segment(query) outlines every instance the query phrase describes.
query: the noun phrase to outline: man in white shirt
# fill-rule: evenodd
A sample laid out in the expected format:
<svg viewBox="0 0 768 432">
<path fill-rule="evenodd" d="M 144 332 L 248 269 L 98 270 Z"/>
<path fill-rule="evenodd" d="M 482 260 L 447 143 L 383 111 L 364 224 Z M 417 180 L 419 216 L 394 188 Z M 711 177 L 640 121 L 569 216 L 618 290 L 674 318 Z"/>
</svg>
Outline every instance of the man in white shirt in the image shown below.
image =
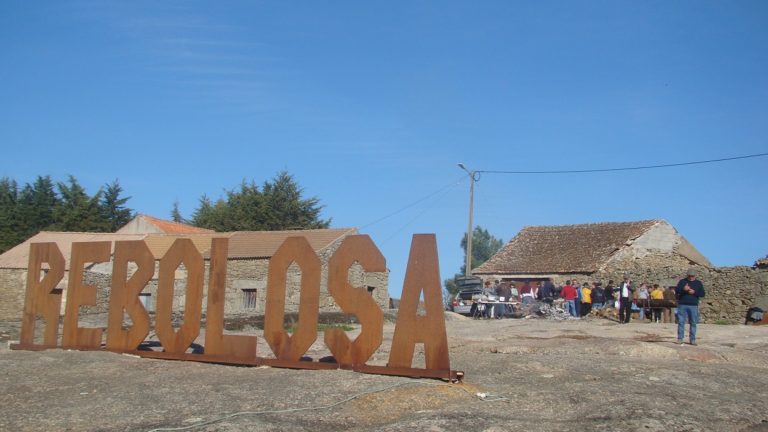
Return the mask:
<svg viewBox="0 0 768 432">
<path fill-rule="evenodd" d="M 624 274 L 624 280 L 619 287 L 619 323 L 629 323 L 631 316 L 631 309 L 633 298 L 634 289 L 631 284 L 631 280 L 628 274 Z"/>
</svg>

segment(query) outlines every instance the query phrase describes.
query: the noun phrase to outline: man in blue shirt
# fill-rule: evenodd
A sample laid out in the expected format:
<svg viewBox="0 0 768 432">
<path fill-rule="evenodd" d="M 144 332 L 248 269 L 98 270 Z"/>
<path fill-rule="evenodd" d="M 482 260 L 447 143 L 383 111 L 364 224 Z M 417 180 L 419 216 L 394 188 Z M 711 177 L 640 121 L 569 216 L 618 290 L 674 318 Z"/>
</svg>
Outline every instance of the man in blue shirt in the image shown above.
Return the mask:
<svg viewBox="0 0 768 432">
<path fill-rule="evenodd" d="M 702 282 L 696 279 L 696 269 L 690 268 L 687 273 L 687 277 L 679 281 L 676 288 L 676 293 L 678 305 L 677 311 L 678 321 L 678 325 L 677 342 L 682 345 L 684 338 L 686 319 L 689 323 L 689 341 L 691 345 L 696 345 L 696 328 L 699 317 L 699 298 L 705 297 L 705 291 Z"/>
</svg>

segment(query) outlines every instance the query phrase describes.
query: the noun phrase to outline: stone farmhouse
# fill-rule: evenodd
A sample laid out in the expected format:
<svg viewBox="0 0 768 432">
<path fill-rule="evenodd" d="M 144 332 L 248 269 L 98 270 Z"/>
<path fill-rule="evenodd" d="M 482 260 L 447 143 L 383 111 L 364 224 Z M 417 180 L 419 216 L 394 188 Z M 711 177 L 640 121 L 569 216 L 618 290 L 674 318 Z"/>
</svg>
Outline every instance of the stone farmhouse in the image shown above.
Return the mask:
<svg viewBox="0 0 768 432">
<path fill-rule="evenodd" d="M 0 256 L 0 319 L 17 320 L 21 318 L 25 294 L 29 248 L 31 243 L 55 242 L 64 256 L 67 266 L 64 278 L 58 285 L 58 289 L 66 290 L 69 274 L 70 250 L 73 242 L 108 241 L 114 242 L 125 240 L 143 240 L 156 258 L 155 275 L 139 297 L 150 313 L 154 311 L 159 267 L 159 260 L 178 237 L 190 238 L 205 260 L 204 293 L 208 293 L 207 288 L 211 241 L 213 237 L 225 237 L 229 239 L 225 304 L 225 314 L 232 315 L 246 314 L 263 315 L 266 301 L 268 261 L 286 238 L 293 236 L 304 236 L 318 255 L 322 263 L 320 302 L 320 312 L 338 312 L 339 308 L 328 293 L 327 284 L 328 261 L 345 237 L 359 233 L 356 228 L 274 231 L 252 231 L 217 233 L 142 215 L 116 233 L 41 232 Z M 350 284 L 368 291 L 382 308 L 389 308 L 388 273 L 365 273 L 359 265 L 353 265 L 350 271 Z M 98 286 L 97 305 L 85 308 L 87 313 L 107 312 L 112 269 L 110 262 L 93 264 L 85 271 L 84 282 Z M 288 270 L 285 307 L 287 312 L 298 311 L 301 270 L 294 263 Z M 175 274 L 174 311 L 181 312 L 184 306 L 185 268 L 179 267 Z M 208 300 L 204 294 L 203 310 Z M 66 297 L 65 292 L 62 305 L 63 313 Z M 134 269 L 129 269 L 129 277 Z"/>
<path fill-rule="evenodd" d="M 711 263 L 668 223 L 660 220 L 552 226 L 526 226 L 498 252 L 494 256 L 477 268 L 472 273 L 485 279 L 513 280 L 518 281 L 527 279 L 533 281 L 551 279 L 557 284 L 574 279 L 581 281 L 600 279 L 620 281 L 624 273 L 629 273 L 633 279 L 640 280 L 652 276 L 658 280 L 658 267 L 666 267 L 670 270 L 662 282 L 665 286 L 674 284 L 692 264 L 708 268 L 712 267 Z"/>
<path fill-rule="evenodd" d="M 705 321 L 743 322 L 746 311 L 762 296 L 768 294 L 768 271 L 746 266 L 717 268 L 670 224 L 663 220 L 644 220 L 644 221 L 599 223 L 555 226 L 526 226 L 498 252 L 486 262 L 471 272 L 485 280 L 515 281 L 518 285 L 527 280 L 532 283 L 549 279 L 559 285 L 570 279 L 581 283 L 597 281 L 606 284 L 609 280 L 620 281 L 626 272 L 637 284 L 644 282 L 666 286 L 676 285 L 690 267 L 696 267 L 708 293 L 700 308 Z"/>
</svg>

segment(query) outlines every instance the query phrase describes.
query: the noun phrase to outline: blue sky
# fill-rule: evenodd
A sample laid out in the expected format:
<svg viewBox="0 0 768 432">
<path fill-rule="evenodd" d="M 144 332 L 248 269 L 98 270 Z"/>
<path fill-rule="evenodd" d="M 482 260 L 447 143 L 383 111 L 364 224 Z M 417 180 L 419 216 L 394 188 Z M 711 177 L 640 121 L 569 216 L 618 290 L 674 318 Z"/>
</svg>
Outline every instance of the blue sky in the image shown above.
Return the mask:
<svg viewBox="0 0 768 432">
<path fill-rule="evenodd" d="M 469 178 L 456 164 L 479 170 L 539 170 L 592 169 L 686 162 L 768 152 L 768 1 L 600 1 L 216 2 L 0 1 L 0 174 L 26 183 L 43 174 L 62 182 L 71 173 L 92 193 L 104 184 L 118 178 L 134 210 L 167 219 L 176 199 L 185 217 L 192 214 L 202 193 L 216 198 L 246 179 L 260 183 L 284 169 L 293 174 L 309 196 L 319 197 L 335 227 L 356 227 L 371 235 L 389 262 L 391 295 L 400 295 L 412 233 L 437 233 L 442 277 L 456 273 L 464 260 L 459 242 L 467 226 Z M 546 175 L 483 174 L 475 189 L 475 222 L 506 242 L 524 226 L 657 219 L 668 220 L 716 265 L 749 265 L 768 252 L 768 222 L 765 196 L 767 157 L 707 165 L 614 173 Z"/>
</svg>

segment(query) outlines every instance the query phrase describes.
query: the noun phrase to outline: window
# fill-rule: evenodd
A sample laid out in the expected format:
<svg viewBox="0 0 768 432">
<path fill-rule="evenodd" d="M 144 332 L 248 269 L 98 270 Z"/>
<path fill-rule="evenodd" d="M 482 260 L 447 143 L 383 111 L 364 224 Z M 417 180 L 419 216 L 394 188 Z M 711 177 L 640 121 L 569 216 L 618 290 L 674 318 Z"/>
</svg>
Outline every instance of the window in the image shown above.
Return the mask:
<svg viewBox="0 0 768 432">
<path fill-rule="evenodd" d="M 243 295 L 243 309 L 256 309 L 257 289 L 242 289 Z"/>
<path fill-rule="evenodd" d="M 153 307 L 151 299 L 151 295 L 148 293 L 143 293 L 143 292 L 139 294 L 139 299 L 141 303 L 144 307 L 147 312 L 149 312 L 153 311 L 152 307 Z"/>
</svg>

